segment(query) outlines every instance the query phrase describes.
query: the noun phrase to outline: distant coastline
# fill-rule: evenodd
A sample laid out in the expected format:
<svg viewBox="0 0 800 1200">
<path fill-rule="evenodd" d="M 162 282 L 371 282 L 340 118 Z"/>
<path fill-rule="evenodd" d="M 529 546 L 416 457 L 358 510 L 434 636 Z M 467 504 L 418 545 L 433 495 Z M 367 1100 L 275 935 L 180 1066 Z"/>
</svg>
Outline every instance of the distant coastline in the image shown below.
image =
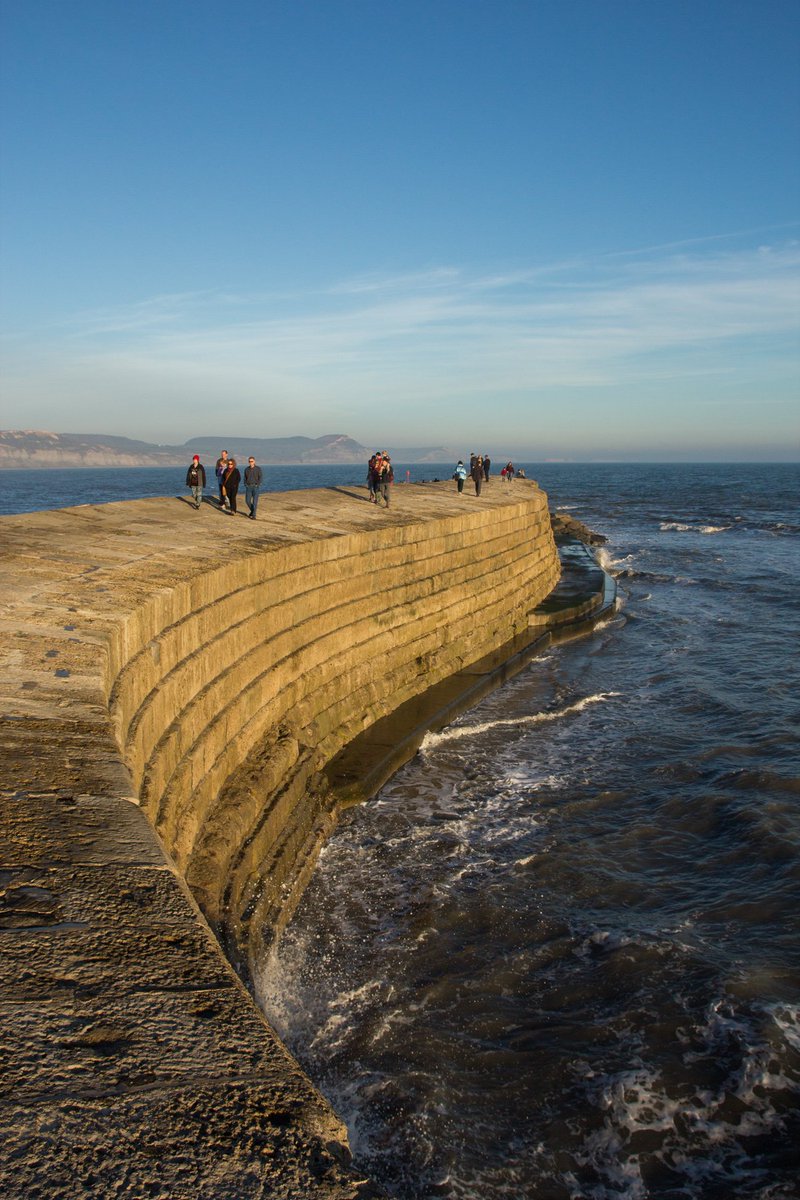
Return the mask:
<svg viewBox="0 0 800 1200">
<path fill-rule="evenodd" d="M 262 465 L 344 465 L 365 463 L 373 451 L 346 435 L 332 434 L 313 439 L 308 437 L 262 438 L 242 436 L 196 437 L 179 446 L 155 444 L 122 437 L 99 434 L 72 434 L 28 430 L 14 431 L 0 431 L 0 470 L 17 469 L 167 467 L 185 465 L 196 452 L 207 461 L 216 459 L 223 446 L 234 456 L 254 455 Z M 445 447 L 403 447 L 382 446 L 396 459 L 413 463 L 450 461 L 454 454 Z"/>
</svg>

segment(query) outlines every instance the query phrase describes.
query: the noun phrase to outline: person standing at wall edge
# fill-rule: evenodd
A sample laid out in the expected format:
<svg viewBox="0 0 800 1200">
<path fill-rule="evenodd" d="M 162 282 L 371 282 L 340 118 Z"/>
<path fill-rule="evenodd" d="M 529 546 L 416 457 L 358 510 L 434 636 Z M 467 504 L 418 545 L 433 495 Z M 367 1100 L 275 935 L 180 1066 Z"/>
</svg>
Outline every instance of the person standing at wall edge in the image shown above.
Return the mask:
<svg viewBox="0 0 800 1200">
<path fill-rule="evenodd" d="M 249 511 L 249 518 L 255 520 L 257 509 L 260 488 L 263 476 L 261 468 L 256 465 L 254 457 L 250 456 L 248 460 L 248 466 L 244 469 L 245 498 Z"/>
</svg>

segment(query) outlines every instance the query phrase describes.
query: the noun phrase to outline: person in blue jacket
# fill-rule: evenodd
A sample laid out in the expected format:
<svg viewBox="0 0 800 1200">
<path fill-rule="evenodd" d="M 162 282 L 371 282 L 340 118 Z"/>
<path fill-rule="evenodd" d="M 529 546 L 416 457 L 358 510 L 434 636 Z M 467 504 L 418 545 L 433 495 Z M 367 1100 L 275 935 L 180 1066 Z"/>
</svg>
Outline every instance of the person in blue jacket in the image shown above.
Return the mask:
<svg viewBox="0 0 800 1200">
<path fill-rule="evenodd" d="M 462 460 L 459 460 L 454 470 L 453 478 L 457 481 L 457 489 L 459 493 L 463 492 L 464 483 L 467 476 L 467 470 Z"/>
</svg>

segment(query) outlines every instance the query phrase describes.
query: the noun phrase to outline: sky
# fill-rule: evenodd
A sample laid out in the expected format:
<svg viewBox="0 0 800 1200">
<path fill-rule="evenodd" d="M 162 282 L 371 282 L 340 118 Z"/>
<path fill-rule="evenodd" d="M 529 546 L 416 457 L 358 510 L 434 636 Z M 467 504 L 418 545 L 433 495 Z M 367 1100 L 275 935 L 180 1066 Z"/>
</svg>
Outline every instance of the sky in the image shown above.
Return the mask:
<svg viewBox="0 0 800 1200">
<path fill-rule="evenodd" d="M 800 2 L 794 0 L 260 0 L 0 0 L 0 428 L 108 433 L 175 445 L 199 435 L 274 437 L 344 433 L 367 445 L 434 446 L 535 460 L 798 460 L 800 451 Z"/>
</svg>

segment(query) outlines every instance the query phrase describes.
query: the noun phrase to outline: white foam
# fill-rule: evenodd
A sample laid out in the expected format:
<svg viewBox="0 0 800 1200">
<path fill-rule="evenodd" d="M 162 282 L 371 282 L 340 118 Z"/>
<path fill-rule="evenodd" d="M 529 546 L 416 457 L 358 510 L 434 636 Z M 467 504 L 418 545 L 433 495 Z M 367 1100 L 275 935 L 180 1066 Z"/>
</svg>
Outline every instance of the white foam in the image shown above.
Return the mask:
<svg viewBox="0 0 800 1200">
<path fill-rule="evenodd" d="M 590 705 L 604 702 L 612 698 L 622 695 L 622 693 L 613 691 L 589 695 L 562 709 L 541 712 L 518 718 L 504 718 L 471 725 L 453 725 L 439 733 L 428 732 L 425 737 L 420 748 L 423 753 L 432 749 L 445 742 L 472 737 L 499 728 L 519 728 L 560 719 L 581 712 Z"/>
<path fill-rule="evenodd" d="M 728 531 L 733 526 L 729 525 L 713 526 L 715 525 L 694 525 L 678 522 L 661 522 L 659 527 L 661 531 L 665 532 L 669 531 L 698 533 L 707 535 L 720 533 Z"/>
<path fill-rule="evenodd" d="M 618 571 L 627 564 L 631 564 L 634 560 L 634 554 L 629 554 L 621 558 L 614 558 L 611 554 L 605 547 L 601 547 L 597 552 L 597 561 L 601 568 L 611 574 L 613 574 Z"/>
<path fill-rule="evenodd" d="M 795 1050 L 800 1052 L 800 1009 L 786 1004 L 776 1006 L 769 1011 L 775 1023 L 789 1045 Z"/>
</svg>

